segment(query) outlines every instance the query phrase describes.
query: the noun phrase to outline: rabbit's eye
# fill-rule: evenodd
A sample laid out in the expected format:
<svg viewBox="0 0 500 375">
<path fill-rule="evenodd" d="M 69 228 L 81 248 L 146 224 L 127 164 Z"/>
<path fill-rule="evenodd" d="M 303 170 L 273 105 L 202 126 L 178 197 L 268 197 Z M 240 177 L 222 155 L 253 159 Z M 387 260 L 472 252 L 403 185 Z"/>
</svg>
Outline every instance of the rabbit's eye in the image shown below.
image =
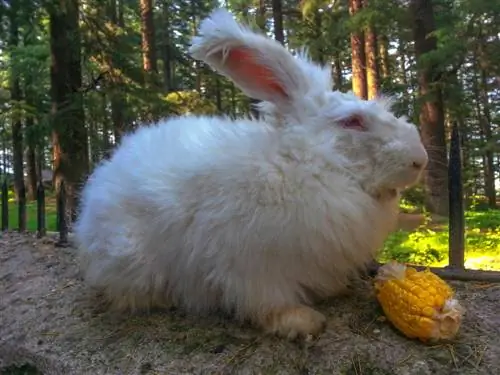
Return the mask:
<svg viewBox="0 0 500 375">
<path fill-rule="evenodd" d="M 345 128 L 350 129 L 361 131 L 365 131 L 366 129 L 362 118 L 358 116 L 351 116 L 341 120 L 341 126 Z"/>
</svg>

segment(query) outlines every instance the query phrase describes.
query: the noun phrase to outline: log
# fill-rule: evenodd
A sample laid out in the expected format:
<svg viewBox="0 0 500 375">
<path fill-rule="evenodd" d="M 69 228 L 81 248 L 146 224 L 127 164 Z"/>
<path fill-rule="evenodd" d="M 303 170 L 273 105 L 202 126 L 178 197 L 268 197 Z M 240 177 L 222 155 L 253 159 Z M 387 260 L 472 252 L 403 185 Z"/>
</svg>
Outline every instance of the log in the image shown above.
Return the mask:
<svg viewBox="0 0 500 375">
<path fill-rule="evenodd" d="M 466 281 L 471 281 L 495 283 L 500 283 L 500 272 L 498 271 L 474 270 L 447 266 L 445 267 L 429 267 L 430 271 L 445 280 Z M 375 276 L 379 268 L 383 264 L 376 262 L 368 267 L 368 273 L 371 277 Z M 425 269 L 428 267 L 416 265 L 410 265 L 420 271 Z"/>
</svg>

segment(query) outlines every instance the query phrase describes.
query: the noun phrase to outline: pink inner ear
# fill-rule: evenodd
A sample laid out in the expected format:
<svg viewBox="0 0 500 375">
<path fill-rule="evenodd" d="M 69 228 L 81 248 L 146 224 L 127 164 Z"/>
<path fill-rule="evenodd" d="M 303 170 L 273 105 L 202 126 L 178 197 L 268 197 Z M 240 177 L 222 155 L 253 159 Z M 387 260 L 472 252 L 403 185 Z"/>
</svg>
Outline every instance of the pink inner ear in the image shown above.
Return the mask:
<svg viewBox="0 0 500 375">
<path fill-rule="evenodd" d="M 361 131 L 365 131 L 366 129 L 363 120 L 360 116 L 351 116 L 341 120 L 341 124 L 344 128 L 356 130 Z"/>
<path fill-rule="evenodd" d="M 227 57 L 226 64 L 234 80 L 254 89 L 265 92 L 269 94 L 278 95 L 284 97 L 288 97 L 284 87 L 279 83 L 271 69 L 265 65 L 259 64 L 255 61 L 252 51 L 249 49 L 241 47 L 242 48 L 234 48 L 230 50 Z"/>
</svg>

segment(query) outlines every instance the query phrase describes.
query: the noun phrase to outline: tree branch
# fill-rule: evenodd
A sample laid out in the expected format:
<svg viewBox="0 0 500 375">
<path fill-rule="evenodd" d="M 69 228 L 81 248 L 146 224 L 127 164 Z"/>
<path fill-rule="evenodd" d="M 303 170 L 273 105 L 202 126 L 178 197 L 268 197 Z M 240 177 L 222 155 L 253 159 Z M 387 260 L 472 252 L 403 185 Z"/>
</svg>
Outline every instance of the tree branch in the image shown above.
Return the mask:
<svg viewBox="0 0 500 375">
<path fill-rule="evenodd" d="M 96 89 L 99 84 L 109 73 L 109 71 L 103 71 L 105 72 L 100 72 L 98 76 L 94 78 L 92 75 L 91 83 L 90 81 L 85 87 L 81 87 L 78 91 L 84 94 Z"/>
</svg>

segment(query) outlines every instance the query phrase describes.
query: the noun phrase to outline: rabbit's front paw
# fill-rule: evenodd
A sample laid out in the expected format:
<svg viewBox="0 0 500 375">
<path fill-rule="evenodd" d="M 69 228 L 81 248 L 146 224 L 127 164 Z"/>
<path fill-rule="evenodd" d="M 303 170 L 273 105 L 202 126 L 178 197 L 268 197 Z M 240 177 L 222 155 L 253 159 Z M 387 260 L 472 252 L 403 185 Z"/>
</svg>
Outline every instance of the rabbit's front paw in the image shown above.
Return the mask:
<svg viewBox="0 0 500 375">
<path fill-rule="evenodd" d="M 326 328 L 326 319 L 324 315 L 313 309 L 303 305 L 298 306 L 276 309 L 270 311 L 261 319 L 261 323 L 264 329 L 269 332 L 292 340 L 298 337 L 308 338 L 317 336 Z"/>
</svg>

